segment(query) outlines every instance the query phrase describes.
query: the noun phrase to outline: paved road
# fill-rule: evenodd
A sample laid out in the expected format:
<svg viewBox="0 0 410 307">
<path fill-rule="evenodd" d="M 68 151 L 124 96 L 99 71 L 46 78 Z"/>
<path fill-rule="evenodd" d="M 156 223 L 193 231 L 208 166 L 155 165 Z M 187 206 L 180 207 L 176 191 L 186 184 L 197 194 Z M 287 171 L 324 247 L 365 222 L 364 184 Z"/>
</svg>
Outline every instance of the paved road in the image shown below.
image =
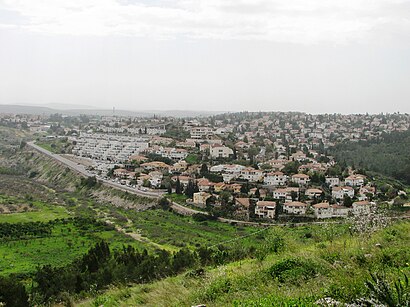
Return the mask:
<svg viewBox="0 0 410 307">
<path fill-rule="evenodd" d="M 94 174 L 89 173 L 85 168 L 85 167 L 57 154 L 55 154 L 37 145 L 32 142 L 28 142 L 27 145 L 28 145 L 41 153 L 46 155 L 68 167 L 72 170 L 76 172 L 85 177 L 94 176 Z M 165 192 L 159 191 L 144 191 L 129 187 L 116 182 L 114 182 L 102 178 L 98 178 L 99 181 L 105 185 L 118 189 L 132 193 L 138 195 L 151 198 L 160 198 Z"/>
</svg>

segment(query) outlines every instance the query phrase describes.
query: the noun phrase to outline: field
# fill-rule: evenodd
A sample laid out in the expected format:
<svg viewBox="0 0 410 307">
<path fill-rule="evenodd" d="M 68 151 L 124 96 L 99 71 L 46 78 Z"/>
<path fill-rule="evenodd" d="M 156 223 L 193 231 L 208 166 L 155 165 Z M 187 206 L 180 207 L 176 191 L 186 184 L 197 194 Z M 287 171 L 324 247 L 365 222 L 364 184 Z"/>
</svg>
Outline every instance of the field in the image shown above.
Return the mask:
<svg viewBox="0 0 410 307">
<path fill-rule="evenodd" d="M 257 242 L 261 239 L 256 235 L 252 236 L 252 234 L 260 232 L 261 228 L 253 227 L 249 227 L 235 226 L 215 221 L 196 221 L 191 217 L 177 215 L 171 212 L 158 209 L 139 212 L 122 210 L 118 209 L 121 215 L 125 216 L 132 222 L 130 227 L 133 231 L 137 231 L 144 237 L 160 245 L 177 247 L 178 248 L 186 246 L 189 247 L 196 247 L 200 245 L 209 246 L 220 244 L 239 237 L 250 236 L 242 240 L 243 244 L 247 245 L 254 242 Z"/>
<path fill-rule="evenodd" d="M 57 191 L 32 179 L 17 176 L 1 175 L 0 180 L 0 206 L 17 207 L 26 208 L 12 213 L 7 213 L 0 214 L 0 223 L 6 223 L 55 222 L 50 236 L 33 237 L 15 240 L 1 239 L 0 244 L 0 254 L 2 258 L 0 266 L 0 274 L 7 275 L 11 273 L 22 274 L 32 273 L 38 265 L 49 264 L 59 266 L 66 264 L 86 253 L 88 249 L 101 239 L 106 240 L 112 248 L 121 248 L 123 244 L 130 244 L 141 250 L 145 248 L 151 253 L 158 249 L 163 249 L 174 252 L 185 246 L 192 248 L 200 246 L 212 246 L 241 238 L 241 244 L 248 246 L 261 241 L 261 228 L 235 226 L 214 221 L 197 221 L 191 217 L 180 216 L 168 211 L 157 209 L 138 211 L 115 206 L 108 202 L 100 202 L 98 193 L 85 190 L 67 191 Z M 109 223 L 110 229 L 102 229 L 91 227 L 85 231 L 81 230 L 71 223 L 62 223 L 57 221 L 73 217 L 82 218 L 90 218 Z M 132 203 L 144 200 L 130 195 L 122 195 L 118 192 L 115 197 L 128 197 L 127 203 L 132 207 Z M 24 187 L 18 190 L 17 186 Z"/>
</svg>

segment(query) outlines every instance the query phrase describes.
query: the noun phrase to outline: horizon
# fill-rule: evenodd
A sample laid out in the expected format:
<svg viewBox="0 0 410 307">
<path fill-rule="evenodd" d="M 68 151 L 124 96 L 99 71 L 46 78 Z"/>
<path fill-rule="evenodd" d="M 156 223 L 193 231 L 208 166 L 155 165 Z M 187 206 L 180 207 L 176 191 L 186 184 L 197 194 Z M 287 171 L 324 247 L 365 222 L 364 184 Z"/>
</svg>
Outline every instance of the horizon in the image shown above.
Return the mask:
<svg viewBox="0 0 410 307">
<path fill-rule="evenodd" d="M 115 108 L 113 115 L 122 116 L 128 116 L 126 115 L 119 115 L 114 113 L 116 112 L 153 113 L 158 112 L 163 114 L 160 115 L 166 117 L 167 115 L 162 113 L 170 112 L 175 112 L 201 114 L 205 116 L 210 116 L 222 114 L 229 114 L 246 112 L 247 113 L 302 113 L 312 115 L 366 115 L 366 114 L 374 116 L 375 115 L 402 114 L 406 115 L 410 113 L 410 112 L 403 112 L 398 110 L 389 112 L 354 112 L 350 113 L 334 112 L 327 112 L 319 113 L 297 110 L 217 110 L 185 109 L 165 109 L 161 110 L 157 109 L 129 109 Z M 113 108 L 100 108 L 91 106 L 71 105 L 54 103 L 46 104 L 6 104 L 0 103 L 0 106 L 34 107 L 45 108 L 55 111 L 61 111 L 62 113 L 70 111 L 78 111 L 80 114 L 82 110 L 90 112 L 94 111 L 98 112 L 105 111 L 113 111 Z M 85 114 L 89 116 L 94 114 Z M 59 108 L 60 105 L 64 107 Z M 215 114 L 208 114 L 213 113 Z"/>
</svg>

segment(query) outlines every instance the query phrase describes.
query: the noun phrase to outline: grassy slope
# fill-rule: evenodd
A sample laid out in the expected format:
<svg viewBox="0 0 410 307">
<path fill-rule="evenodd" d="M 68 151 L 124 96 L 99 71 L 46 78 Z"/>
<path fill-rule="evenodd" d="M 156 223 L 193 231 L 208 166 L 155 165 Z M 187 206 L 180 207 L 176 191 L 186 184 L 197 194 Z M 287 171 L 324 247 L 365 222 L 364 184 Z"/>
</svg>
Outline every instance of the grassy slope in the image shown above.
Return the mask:
<svg viewBox="0 0 410 307">
<path fill-rule="evenodd" d="M 207 268 L 204 276 L 192 277 L 184 274 L 150 284 L 112 289 L 94 299 L 80 303 L 79 306 L 127 306 L 131 305 L 148 306 L 188 306 L 196 304 L 205 304 L 209 306 L 230 306 L 236 301 L 236 306 L 273 306 L 294 302 L 300 299 L 296 306 L 309 305 L 321 297 L 330 296 L 341 301 L 349 301 L 367 294 L 363 283 L 369 276 L 369 271 L 384 271 L 388 277 L 393 276 L 400 276 L 400 270 L 409 273 L 410 252 L 410 222 L 400 222 L 375 234 L 370 238 L 352 237 L 345 232 L 331 242 L 326 239 L 328 230 L 307 227 L 302 229 L 285 229 L 286 247 L 284 251 L 278 254 L 271 254 L 264 260 L 251 259 L 215 268 Z M 266 270 L 283 259 L 295 258 L 294 256 L 313 264 L 317 267 L 316 276 L 308 279 L 298 275 L 298 270 L 292 271 L 293 276 L 282 283 L 267 274 Z M 307 239 L 306 233 L 314 233 L 313 238 Z M 380 243 L 382 248 L 377 247 L 375 243 Z"/>
</svg>

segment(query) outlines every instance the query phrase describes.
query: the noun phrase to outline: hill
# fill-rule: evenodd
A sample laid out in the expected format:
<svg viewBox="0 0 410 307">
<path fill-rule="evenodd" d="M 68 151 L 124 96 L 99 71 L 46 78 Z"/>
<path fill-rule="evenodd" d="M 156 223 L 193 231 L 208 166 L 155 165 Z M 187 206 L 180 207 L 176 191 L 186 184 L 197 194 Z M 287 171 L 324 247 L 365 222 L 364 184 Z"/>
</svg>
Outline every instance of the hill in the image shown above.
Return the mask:
<svg viewBox="0 0 410 307">
<path fill-rule="evenodd" d="M 403 132 L 394 132 L 390 134 L 384 134 L 374 140 L 354 142 L 347 142 L 339 144 L 331 149 L 331 153 L 339 163 L 348 165 L 358 169 L 364 169 L 397 179 L 410 186 L 410 130 Z"/>
</svg>

